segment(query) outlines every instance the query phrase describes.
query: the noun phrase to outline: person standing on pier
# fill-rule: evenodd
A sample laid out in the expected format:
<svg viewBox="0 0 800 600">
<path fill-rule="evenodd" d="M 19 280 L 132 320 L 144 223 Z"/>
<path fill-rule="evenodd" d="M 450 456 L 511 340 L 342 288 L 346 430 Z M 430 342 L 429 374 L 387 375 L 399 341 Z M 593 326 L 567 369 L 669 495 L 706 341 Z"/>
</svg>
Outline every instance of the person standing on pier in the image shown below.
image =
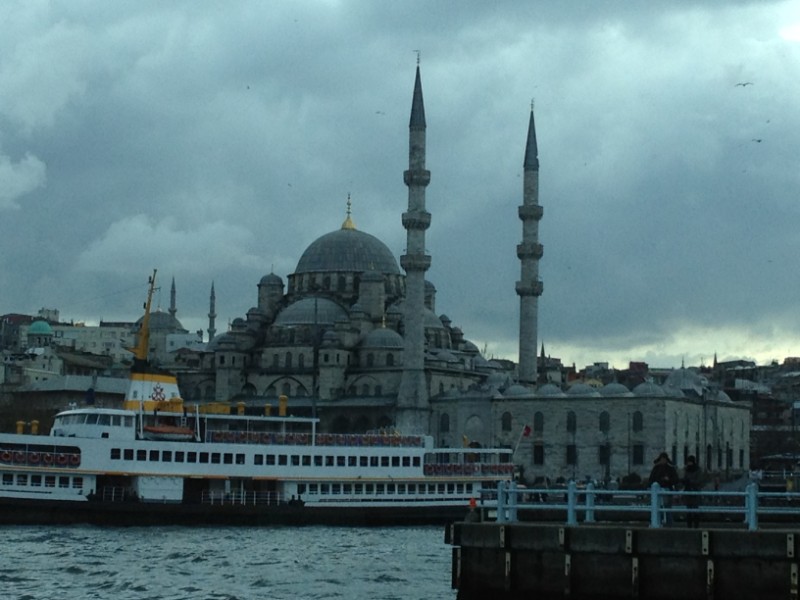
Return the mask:
<svg viewBox="0 0 800 600">
<path fill-rule="evenodd" d="M 670 460 L 669 456 L 666 452 L 662 452 L 655 460 L 650 474 L 649 481 L 650 487 L 654 483 L 658 483 L 662 490 L 668 493 L 664 497 L 662 506 L 666 509 L 664 517 L 664 524 L 668 526 L 672 524 L 672 514 L 669 510 L 672 505 L 672 498 L 671 493 L 675 488 L 679 480 L 677 472 Z"/>
<path fill-rule="evenodd" d="M 702 472 L 694 456 L 691 455 L 686 458 L 686 463 L 684 467 L 684 473 L 683 480 L 684 490 L 688 492 L 697 492 L 701 490 L 703 482 L 703 477 Z M 700 519 L 699 511 L 700 501 L 700 496 L 691 493 L 685 496 L 685 503 L 687 508 L 686 521 L 688 527 L 693 528 L 698 528 Z"/>
</svg>

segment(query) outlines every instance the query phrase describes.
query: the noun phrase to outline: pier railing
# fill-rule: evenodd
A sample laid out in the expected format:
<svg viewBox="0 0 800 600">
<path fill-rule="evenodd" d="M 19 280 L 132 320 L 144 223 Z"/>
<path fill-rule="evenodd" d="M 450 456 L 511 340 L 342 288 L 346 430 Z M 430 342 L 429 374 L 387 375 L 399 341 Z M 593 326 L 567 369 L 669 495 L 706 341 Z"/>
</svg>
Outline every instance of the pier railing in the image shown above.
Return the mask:
<svg viewBox="0 0 800 600">
<path fill-rule="evenodd" d="M 596 489 L 592 483 L 580 488 L 575 482 L 568 483 L 566 488 L 550 489 L 533 489 L 519 486 L 514 482 L 501 481 L 495 489 L 481 491 L 481 506 L 484 511 L 496 509 L 496 522 L 519 522 L 521 513 L 529 520 L 536 520 L 537 516 L 562 512 L 567 525 L 574 526 L 581 522 L 589 524 L 605 519 L 609 521 L 616 512 L 617 517 L 648 521 L 651 529 L 670 525 L 676 515 L 706 520 L 722 518 L 743 523 L 750 530 L 758 530 L 760 518 L 781 519 L 800 518 L 800 493 L 761 491 L 756 483 L 750 482 L 743 491 L 678 491 L 663 489 L 656 483 L 644 490 L 618 490 Z"/>
</svg>

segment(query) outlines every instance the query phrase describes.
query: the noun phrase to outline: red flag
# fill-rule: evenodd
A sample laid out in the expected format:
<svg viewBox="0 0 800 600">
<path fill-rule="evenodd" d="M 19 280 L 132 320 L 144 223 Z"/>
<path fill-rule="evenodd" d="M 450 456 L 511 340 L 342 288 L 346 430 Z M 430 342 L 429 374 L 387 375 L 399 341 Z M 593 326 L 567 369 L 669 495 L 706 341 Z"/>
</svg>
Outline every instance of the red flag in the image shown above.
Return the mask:
<svg viewBox="0 0 800 600">
<path fill-rule="evenodd" d="M 531 428 L 529 425 L 525 425 L 522 434 L 523 437 L 528 437 L 531 433 Z"/>
</svg>

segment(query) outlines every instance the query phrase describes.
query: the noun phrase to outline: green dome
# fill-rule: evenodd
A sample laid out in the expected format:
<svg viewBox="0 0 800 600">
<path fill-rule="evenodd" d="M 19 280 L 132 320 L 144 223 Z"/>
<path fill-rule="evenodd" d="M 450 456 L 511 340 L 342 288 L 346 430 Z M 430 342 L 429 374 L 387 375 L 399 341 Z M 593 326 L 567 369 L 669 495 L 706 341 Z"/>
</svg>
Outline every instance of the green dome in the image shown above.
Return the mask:
<svg viewBox="0 0 800 600">
<path fill-rule="evenodd" d="M 53 330 L 51 326 L 46 321 L 38 320 L 33 322 L 30 326 L 28 330 L 28 335 L 53 335 Z"/>
</svg>

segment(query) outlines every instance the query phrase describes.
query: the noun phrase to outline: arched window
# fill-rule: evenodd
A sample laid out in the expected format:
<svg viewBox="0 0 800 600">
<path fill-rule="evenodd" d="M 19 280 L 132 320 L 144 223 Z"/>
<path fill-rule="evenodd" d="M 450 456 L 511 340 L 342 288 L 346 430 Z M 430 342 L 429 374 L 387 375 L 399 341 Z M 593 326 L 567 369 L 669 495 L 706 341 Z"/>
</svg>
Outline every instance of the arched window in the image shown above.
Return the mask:
<svg viewBox="0 0 800 600">
<path fill-rule="evenodd" d="M 287 368 L 291 368 L 292 366 L 292 354 L 291 352 L 287 352 L 285 356 L 285 367 Z"/>
<path fill-rule="evenodd" d="M 370 391 L 369 385 L 367 384 L 363 384 L 362 389 L 362 396 L 368 396 Z"/>
<path fill-rule="evenodd" d="M 279 367 L 279 354 L 275 353 L 274 355 L 273 353 L 272 366 L 275 367 Z"/>
<path fill-rule="evenodd" d="M 393 353 L 387 353 L 386 358 L 386 365 L 389 366 L 394 366 L 394 357 Z"/>
<path fill-rule="evenodd" d="M 512 427 L 512 417 L 510 412 L 505 412 L 502 416 L 501 421 L 501 425 L 502 431 L 506 432 L 511 431 Z"/>
<path fill-rule="evenodd" d="M 304 358 L 305 360 L 304 353 L 303 355 L 302 353 L 298 355 L 298 366 L 299 368 L 303 368 L 304 366 Z"/>
<path fill-rule="evenodd" d="M 643 414 L 639 411 L 635 411 L 632 416 L 632 430 L 635 432 L 641 432 L 643 429 Z"/>
<path fill-rule="evenodd" d="M 450 419 L 448 414 L 444 413 L 440 417 L 439 429 L 440 433 L 446 433 L 450 431 Z"/>
<path fill-rule="evenodd" d="M 577 429 L 577 419 L 575 411 L 569 411 L 567 414 L 567 431 L 571 433 L 575 433 Z"/>
<path fill-rule="evenodd" d="M 382 392 L 382 386 L 380 385 L 376 385 L 374 389 L 374 395 L 376 396 L 380 396 Z"/>
<path fill-rule="evenodd" d="M 367 366 L 369 367 L 373 367 L 374 365 L 374 354 L 372 353 L 368 353 L 367 356 Z"/>
<path fill-rule="evenodd" d="M 284 382 L 282 385 L 282 395 L 290 396 L 291 394 L 291 387 L 289 382 Z"/>
<path fill-rule="evenodd" d="M 604 433 L 608 433 L 610 429 L 610 414 L 606 411 L 602 411 L 599 417 L 599 427 L 600 431 Z"/>
<path fill-rule="evenodd" d="M 543 412 L 539 411 L 534 414 L 533 424 L 533 428 L 536 433 L 543 433 L 544 427 L 544 417 Z"/>
</svg>

